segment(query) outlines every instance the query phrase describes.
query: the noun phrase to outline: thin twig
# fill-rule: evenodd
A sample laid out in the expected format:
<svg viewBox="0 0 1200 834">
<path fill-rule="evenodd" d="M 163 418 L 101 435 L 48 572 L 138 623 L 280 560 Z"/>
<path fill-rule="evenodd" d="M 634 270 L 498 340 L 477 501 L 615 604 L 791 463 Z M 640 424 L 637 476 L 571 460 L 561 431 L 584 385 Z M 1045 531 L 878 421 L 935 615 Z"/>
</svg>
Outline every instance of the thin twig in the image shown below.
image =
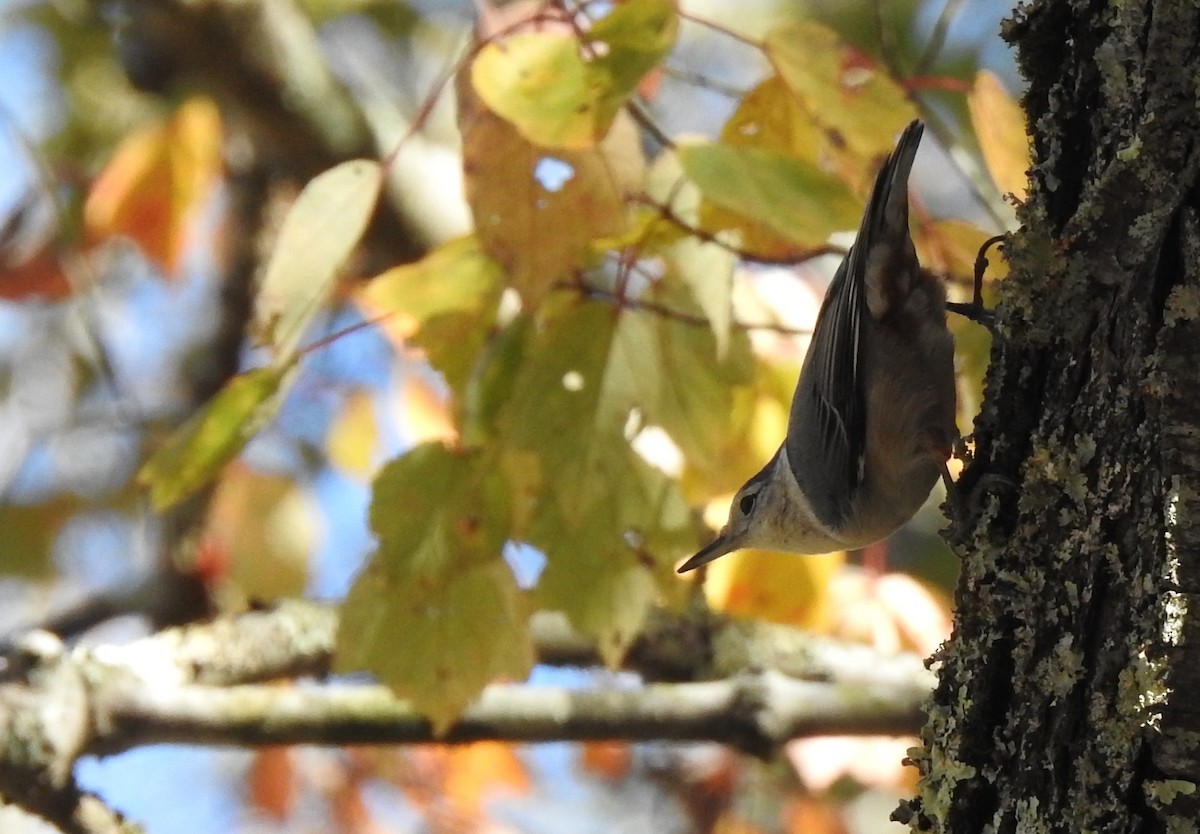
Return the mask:
<svg viewBox="0 0 1200 834">
<path fill-rule="evenodd" d="M 554 289 L 573 291 L 585 298 L 613 303 L 620 309 L 650 313 L 675 321 L 693 326 L 709 328 L 711 324 L 707 317 L 682 311 L 657 302 L 631 298 L 580 280 L 574 281 L 560 281 L 554 285 Z M 791 336 L 804 336 L 811 335 L 811 329 L 803 328 L 794 328 L 775 323 L 754 323 L 734 320 L 730 324 L 737 329 L 768 331 Z"/>
<path fill-rule="evenodd" d="M 947 0 L 936 23 L 926 48 L 918 60 L 913 73 L 917 76 L 924 75 L 936 60 L 944 46 L 949 29 L 962 6 L 962 0 Z"/>
</svg>

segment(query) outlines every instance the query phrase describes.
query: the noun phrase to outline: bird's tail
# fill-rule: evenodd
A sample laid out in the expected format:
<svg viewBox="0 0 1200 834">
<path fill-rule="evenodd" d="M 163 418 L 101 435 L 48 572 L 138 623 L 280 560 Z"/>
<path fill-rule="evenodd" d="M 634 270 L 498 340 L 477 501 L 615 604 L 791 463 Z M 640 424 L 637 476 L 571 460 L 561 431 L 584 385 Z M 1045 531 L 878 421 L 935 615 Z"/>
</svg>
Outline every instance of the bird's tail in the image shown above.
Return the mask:
<svg viewBox="0 0 1200 834">
<path fill-rule="evenodd" d="M 919 278 L 919 269 L 909 231 L 908 181 L 912 166 L 924 129 L 923 123 L 915 119 L 905 128 L 895 148 L 878 173 L 854 246 L 861 265 L 859 274 L 865 285 L 867 305 L 875 320 L 885 319 L 897 304 L 902 304 Z"/>
</svg>

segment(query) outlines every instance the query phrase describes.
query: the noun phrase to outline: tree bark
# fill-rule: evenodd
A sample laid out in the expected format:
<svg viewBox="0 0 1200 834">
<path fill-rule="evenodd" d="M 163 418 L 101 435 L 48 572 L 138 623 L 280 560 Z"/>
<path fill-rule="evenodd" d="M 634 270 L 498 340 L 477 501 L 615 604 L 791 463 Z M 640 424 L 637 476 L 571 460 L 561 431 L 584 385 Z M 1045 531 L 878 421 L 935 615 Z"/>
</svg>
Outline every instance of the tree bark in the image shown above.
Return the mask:
<svg viewBox="0 0 1200 834">
<path fill-rule="evenodd" d="M 1018 211 L 1022 227 L 1006 244 L 1012 271 L 1004 284 L 983 412 L 976 422 L 975 457 L 957 488 L 967 516 L 954 531 L 952 544 L 964 559 L 953 638 L 938 655 L 939 680 L 922 736 L 919 795 L 895 814 L 918 832 L 1071 832 L 1196 831 L 1200 826 L 1200 715 L 1191 701 L 1200 664 L 1191 596 L 1200 586 L 1200 251 L 1196 185 L 1200 162 L 1196 61 L 1200 42 L 1200 7 L 1191 0 L 1167 0 L 1112 4 L 1048 0 L 1021 5 L 1004 27 L 1030 86 L 1025 102 L 1034 143 L 1030 193 Z"/>
</svg>

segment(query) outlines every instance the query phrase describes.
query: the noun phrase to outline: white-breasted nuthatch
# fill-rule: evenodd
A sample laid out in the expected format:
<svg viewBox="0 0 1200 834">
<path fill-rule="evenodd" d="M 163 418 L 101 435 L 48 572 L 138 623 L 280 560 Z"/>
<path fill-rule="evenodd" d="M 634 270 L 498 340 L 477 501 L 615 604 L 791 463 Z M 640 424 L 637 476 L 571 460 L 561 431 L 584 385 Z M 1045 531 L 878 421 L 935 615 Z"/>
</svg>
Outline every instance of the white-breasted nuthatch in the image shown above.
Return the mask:
<svg viewBox="0 0 1200 834">
<path fill-rule="evenodd" d="M 903 132 L 893 153 L 879 171 L 855 242 L 837 270 L 820 309 L 791 406 L 786 437 L 776 454 L 734 497 L 727 522 L 715 540 L 680 566 L 681 574 L 745 546 L 811 555 L 864 546 L 888 536 L 911 518 L 927 498 L 957 439 L 953 339 L 946 325 L 946 295 L 941 281 L 920 268 L 908 229 L 908 179 L 924 126 L 915 120 Z"/>
</svg>

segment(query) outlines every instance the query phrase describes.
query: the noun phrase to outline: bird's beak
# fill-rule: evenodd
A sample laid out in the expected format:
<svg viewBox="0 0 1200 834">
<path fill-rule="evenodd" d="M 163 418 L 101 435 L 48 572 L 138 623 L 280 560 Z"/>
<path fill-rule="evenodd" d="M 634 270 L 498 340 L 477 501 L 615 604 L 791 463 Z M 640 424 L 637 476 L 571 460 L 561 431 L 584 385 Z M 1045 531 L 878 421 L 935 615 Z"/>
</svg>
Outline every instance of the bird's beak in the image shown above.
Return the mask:
<svg viewBox="0 0 1200 834">
<path fill-rule="evenodd" d="M 677 571 L 681 574 L 693 570 L 735 550 L 739 549 L 740 543 L 729 534 L 728 529 L 723 529 L 718 535 L 716 539 L 687 560 Z"/>
</svg>

